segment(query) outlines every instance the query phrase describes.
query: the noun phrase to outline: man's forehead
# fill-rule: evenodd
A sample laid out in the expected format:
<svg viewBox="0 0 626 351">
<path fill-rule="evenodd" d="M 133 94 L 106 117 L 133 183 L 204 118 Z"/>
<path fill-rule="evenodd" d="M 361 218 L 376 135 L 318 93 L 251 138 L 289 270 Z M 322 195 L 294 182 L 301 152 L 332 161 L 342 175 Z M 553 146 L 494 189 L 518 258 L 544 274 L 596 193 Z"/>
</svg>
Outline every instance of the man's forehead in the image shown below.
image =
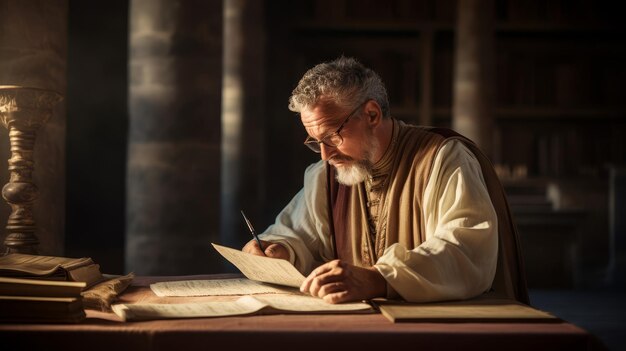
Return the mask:
<svg viewBox="0 0 626 351">
<path fill-rule="evenodd" d="M 330 102 L 321 102 L 302 111 L 300 115 L 303 126 L 308 129 L 322 128 L 334 125 L 338 122 L 341 117 L 342 109 L 338 107 L 335 103 Z"/>
</svg>

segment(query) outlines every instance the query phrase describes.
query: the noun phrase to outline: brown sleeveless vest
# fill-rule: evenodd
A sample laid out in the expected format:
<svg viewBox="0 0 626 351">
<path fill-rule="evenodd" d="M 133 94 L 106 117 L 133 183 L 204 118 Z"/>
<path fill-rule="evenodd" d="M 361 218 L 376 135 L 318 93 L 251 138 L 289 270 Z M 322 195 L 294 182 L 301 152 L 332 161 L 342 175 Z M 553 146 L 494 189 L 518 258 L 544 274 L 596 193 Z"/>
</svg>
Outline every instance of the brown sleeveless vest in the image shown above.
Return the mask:
<svg viewBox="0 0 626 351">
<path fill-rule="evenodd" d="M 416 127 L 398 123 L 400 128 L 395 147 L 397 154 L 394 159 L 385 194 L 381 200 L 375 240 L 371 239 L 368 219 L 366 191 L 363 184 L 351 187 L 340 184 L 336 181 L 334 168 L 326 164 L 327 176 L 327 194 L 331 233 L 333 240 L 335 257 L 355 265 L 364 266 L 372 266 L 383 253 L 386 248 L 395 243 L 399 243 L 410 250 L 425 241 L 424 216 L 421 203 L 437 152 L 447 140 L 456 139 L 462 142 L 478 159 L 489 194 L 498 218 L 498 257 L 496 273 L 492 287 L 496 294 L 514 299 L 527 304 L 529 303 L 525 276 L 517 233 L 502 186 L 489 160 L 472 141 L 449 129 Z"/>
</svg>

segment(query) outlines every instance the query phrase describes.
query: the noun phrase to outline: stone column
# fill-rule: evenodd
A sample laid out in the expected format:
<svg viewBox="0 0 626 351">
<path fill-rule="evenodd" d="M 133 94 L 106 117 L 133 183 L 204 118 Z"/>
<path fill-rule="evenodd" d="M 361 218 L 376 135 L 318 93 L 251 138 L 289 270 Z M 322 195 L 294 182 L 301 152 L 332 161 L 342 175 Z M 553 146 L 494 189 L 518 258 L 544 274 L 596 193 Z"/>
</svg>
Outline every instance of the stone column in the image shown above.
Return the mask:
<svg viewBox="0 0 626 351">
<path fill-rule="evenodd" d="M 264 146 L 263 137 L 264 98 L 263 94 L 264 68 L 263 51 L 265 38 L 264 27 L 264 1 L 224 0 L 224 67 L 222 101 L 222 177 L 221 200 L 222 205 L 221 226 L 221 240 L 226 245 L 237 247 L 252 239 L 239 212 L 242 208 L 250 219 L 261 232 L 263 225 L 254 219 L 261 218 L 262 200 L 262 183 Z"/>
<path fill-rule="evenodd" d="M 66 66 L 68 0 L 0 0 L 0 85 L 11 85 L 53 91 L 64 96 L 66 91 Z M 48 122 L 38 130 L 33 155 L 34 165 L 33 182 L 39 189 L 38 198 L 33 205 L 33 216 L 36 222 L 36 234 L 40 242 L 37 252 L 46 255 L 60 255 L 64 254 L 65 198 L 65 137 L 66 129 L 65 102 L 62 101 L 51 110 Z M 7 128 L 0 128 L 0 161 L 9 159 L 9 140 Z M 6 183 L 9 179 L 7 163 L 0 163 L 0 183 Z M 0 223 L 6 223 L 10 210 L 9 206 L 3 203 L 0 207 Z M 3 239 L 7 233 L 0 229 L 0 235 Z"/>
<path fill-rule="evenodd" d="M 127 192 L 126 270 L 141 274 L 188 274 L 218 272 L 222 261 L 210 246 L 210 242 L 218 241 L 220 206 L 220 122 L 222 39 L 222 2 L 198 0 L 175 1 L 165 0 L 132 0 L 130 4 L 130 18 L 129 107 L 130 111 Z"/>
<path fill-rule="evenodd" d="M 458 2 L 453 92 L 453 128 L 460 133 L 473 140 L 487 155 L 491 156 L 494 128 L 493 116 L 494 92 L 494 5 L 493 0 L 459 0 Z"/>
</svg>

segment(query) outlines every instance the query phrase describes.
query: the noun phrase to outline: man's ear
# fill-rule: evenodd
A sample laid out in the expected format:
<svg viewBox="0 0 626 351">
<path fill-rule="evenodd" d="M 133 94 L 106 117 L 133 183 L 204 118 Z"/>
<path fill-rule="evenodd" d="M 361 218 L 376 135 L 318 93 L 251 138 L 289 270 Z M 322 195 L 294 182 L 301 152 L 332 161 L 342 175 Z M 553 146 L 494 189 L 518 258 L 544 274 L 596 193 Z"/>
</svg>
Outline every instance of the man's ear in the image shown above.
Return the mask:
<svg viewBox="0 0 626 351">
<path fill-rule="evenodd" d="M 365 108 L 365 112 L 367 113 L 368 119 L 368 123 L 373 126 L 379 125 L 382 120 L 382 111 L 378 103 L 374 100 L 370 100 L 366 103 Z"/>
</svg>

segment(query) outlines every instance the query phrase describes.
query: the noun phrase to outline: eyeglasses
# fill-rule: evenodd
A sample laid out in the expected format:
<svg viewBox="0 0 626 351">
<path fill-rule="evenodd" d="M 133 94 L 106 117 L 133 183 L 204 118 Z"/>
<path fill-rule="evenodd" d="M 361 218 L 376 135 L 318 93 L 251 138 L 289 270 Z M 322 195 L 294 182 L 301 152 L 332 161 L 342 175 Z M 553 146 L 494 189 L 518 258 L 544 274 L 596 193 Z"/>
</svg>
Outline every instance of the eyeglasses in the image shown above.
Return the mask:
<svg viewBox="0 0 626 351">
<path fill-rule="evenodd" d="M 358 106 L 351 112 L 347 116 L 336 131 L 325 136 L 320 140 L 318 140 L 310 136 L 305 139 L 304 144 L 313 151 L 317 153 L 321 153 L 321 145 L 322 143 L 329 147 L 335 148 L 340 146 L 343 142 L 343 137 L 339 134 L 345 125 L 348 121 L 359 109 L 365 105 L 369 100 L 367 100 Z"/>
</svg>

